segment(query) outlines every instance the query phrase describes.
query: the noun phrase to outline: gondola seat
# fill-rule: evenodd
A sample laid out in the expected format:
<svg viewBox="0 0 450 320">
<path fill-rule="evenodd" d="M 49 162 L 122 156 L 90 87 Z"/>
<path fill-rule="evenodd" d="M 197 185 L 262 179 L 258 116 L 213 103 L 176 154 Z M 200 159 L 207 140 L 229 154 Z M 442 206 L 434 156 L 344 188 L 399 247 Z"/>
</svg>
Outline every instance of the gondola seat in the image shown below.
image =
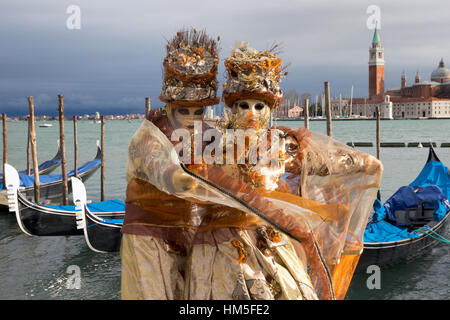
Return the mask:
<svg viewBox="0 0 450 320">
<path fill-rule="evenodd" d="M 418 238 L 420 234 L 413 232 L 417 227 L 427 225 L 440 221 L 450 209 L 450 204 L 438 185 L 429 185 L 422 187 L 403 186 L 386 201 L 384 205 L 377 199 L 373 205 L 374 213 L 371 220 L 367 226 L 364 235 L 364 241 L 368 243 L 394 241 L 398 241 L 406 239 Z"/>
<path fill-rule="evenodd" d="M 430 201 L 419 201 L 418 207 L 412 208 L 406 208 L 403 210 L 398 210 L 394 212 L 395 218 L 397 224 L 402 225 L 409 227 L 420 226 L 427 224 L 433 220 L 435 211 L 434 207 L 434 203 Z"/>
<path fill-rule="evenodd" d="M 380 218 L 384 218 L 392 224 L 400 226 L 414 226 L 423 225 L 433 220 L 439 221 L 440 220 L 437 216 L 438 211 L 443 209 L 444 213 L 450 209 L 450 207 L 447 198 L 438 185 L 429 185 L 425 186 L 416 187 L 408 186 L 403 186 L 387 200 L 383 206 L 385 210 L 385 217 L 378 217 Z"/>
</svg>

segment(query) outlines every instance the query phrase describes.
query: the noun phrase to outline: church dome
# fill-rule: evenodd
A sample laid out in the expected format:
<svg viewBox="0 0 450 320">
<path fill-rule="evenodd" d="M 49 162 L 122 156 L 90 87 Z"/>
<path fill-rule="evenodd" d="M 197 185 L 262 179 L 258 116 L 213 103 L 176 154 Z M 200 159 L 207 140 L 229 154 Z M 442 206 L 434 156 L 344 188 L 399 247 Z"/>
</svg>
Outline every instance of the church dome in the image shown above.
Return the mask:
<svg viewBox="0 0 450 320">
<path fill-rule="evenodd" d="M 443 60 L 442 58 L 437 69 L 433 70 L 431 76 L 431 81 L 441 82 L 445 82 L 450 81 L 450 69 L 446 68 L 445 69 L 445 65 Z"/>
</svg>

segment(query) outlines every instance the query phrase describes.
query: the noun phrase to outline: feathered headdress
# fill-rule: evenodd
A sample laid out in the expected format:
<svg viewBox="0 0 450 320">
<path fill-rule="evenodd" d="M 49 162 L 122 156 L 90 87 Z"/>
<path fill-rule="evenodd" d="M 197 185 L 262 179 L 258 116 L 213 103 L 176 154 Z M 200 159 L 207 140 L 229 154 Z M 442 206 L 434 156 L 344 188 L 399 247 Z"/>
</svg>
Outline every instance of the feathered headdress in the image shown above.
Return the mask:
<svg viewBox="0 0 450 320">
<path fill-rule="evenodd" d="M 219 59 L 217 52 L 217 42 L 208 36 L 204 30 L 199 32 L 195 29 L 179 31 L 167 45 L 167 53 L 163 63 L 164 69 L 164 75 L 163 84 L 159 98 L 164 102 L 171 103 L 174 107 L 181 106 L 205 106 L 218 104 L 220 100 L 217 96 L 217 92 L 218 84 L 216 78 Z"/>
<path fill-rule="evenodd" d="M 236 49 L 233 50 L 231 56 L 227 58 L 224 62 L 227 72 L 227 79 L 223 86 L 223 100 L 227 106 L 232 107 L 236 100 L 246 99 L 250 98 L 264 100 L 269 104 L 271 108 L 276 108 L 282 101 L 283 92 L 279 86 L 282 76 L 283 69 L 281 68 L 282 60 L 273 52 L 276 46 L 270 50 L 258 51 L 249 47 L 247 42 L 236 43 Z"/>
</svg>

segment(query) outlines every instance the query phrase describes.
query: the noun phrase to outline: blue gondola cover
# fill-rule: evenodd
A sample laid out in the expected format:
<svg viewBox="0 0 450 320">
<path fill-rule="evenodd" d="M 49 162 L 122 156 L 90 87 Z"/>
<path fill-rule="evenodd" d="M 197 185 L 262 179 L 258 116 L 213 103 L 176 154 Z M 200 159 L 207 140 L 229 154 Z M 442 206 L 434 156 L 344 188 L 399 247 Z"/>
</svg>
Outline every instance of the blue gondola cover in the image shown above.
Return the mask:
<svg viewBox="0 0 450 320">
<path fill-rule="evenodd" d="M 420 201 L 427 201 L 432 203 L 434 210 L 433 221 L 441 221 L 450 209 L 449 197 L 450 199 L 450 177 L 448 168 L 441 161 L 429 161 L 424 167 L 415 180 L 408 186 L 403 186 L 386 201 L 383 206 L 379 200 L 376 200 L 373 206 L 374 214 L 371 221 L 367 226 L 364 235 L 364 241 L 369 243 L 397 241 L 412 238 L 418 238 L 421 233 L 409 232 L 405 226 L 395 224 L 395 217 L 394 212 L 398 210 L 403 210 L 406 208 L 413 208 L 417 207 Z M 385 220 L 389 219 L 392 223 Z"/>
<path fill-rule="evenodd" d="M 112 200 L 108 200 L 100 202 L 93 203 L 91 204 L 87 204 L 88 209 L 92 212 L 94 213 L 113 212 L 124 212 L 125 210 L 125 203 L 122 201 L 118 199 L 114 199 Z M 59 206 L 45 205 L 41 205 L 41 206 L 59 210 L 70 211 L 75 212 L 75 205 Z"/>
<path fill-rule="evenodd" d="M 50 183 L 62 180 L 62 174 L 49 174 L 47 175 L 40 175 L 39 178 L 40 184 Z M 78 174 L 85 172 L 101 164 L 101 159 L 96 159 L 89 161 L 84 164 L 78 168 Z M 29 176 L 25 173 L 18 173 L 21 181 L 21 187 L 30 187 L 34 186 L 34 176 Z M 67 173 L 68 178 L 74 176 L 74 170 L 72 170 Z M 3 189 L 3 185 L 1 184 L 0 189 Z"/>
<path fill-rule="evenodd" d="M 53 166 L 61 163 L 61 158 L 56 156 L 55 157 L 51 159 L 44 162 L 38 166 L 38 172 L 40 172 L 49 168 Z M 3 175 L 4 174 L 0 173 L 0 185 L 1 183 L 0 189 L 4 188 L 3 187 Z M 27 170 L 23 170 L 19 172 L 19 176 L 21 174 L 25 174 L 26 176 Z M 35 174 L 34 173 L 34 169 L 30 169 L 31 175 Z"/>
</svg>

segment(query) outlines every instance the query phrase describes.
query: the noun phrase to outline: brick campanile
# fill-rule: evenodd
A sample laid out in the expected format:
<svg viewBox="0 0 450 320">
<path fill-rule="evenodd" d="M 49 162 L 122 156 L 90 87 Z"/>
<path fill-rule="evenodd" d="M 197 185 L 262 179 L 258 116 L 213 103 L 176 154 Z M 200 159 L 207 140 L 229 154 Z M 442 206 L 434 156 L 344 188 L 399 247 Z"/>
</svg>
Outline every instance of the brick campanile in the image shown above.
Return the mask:
<svg viewBox="0 0 450 320">
<path fill-rule="evenodd" d="M 369 99 L 377 95 L 384 95 L 384 49 L 381 45 L 381 43 L 378 29 L 375 29 L 372 46 L 369 50 Z"/>
</svg>

